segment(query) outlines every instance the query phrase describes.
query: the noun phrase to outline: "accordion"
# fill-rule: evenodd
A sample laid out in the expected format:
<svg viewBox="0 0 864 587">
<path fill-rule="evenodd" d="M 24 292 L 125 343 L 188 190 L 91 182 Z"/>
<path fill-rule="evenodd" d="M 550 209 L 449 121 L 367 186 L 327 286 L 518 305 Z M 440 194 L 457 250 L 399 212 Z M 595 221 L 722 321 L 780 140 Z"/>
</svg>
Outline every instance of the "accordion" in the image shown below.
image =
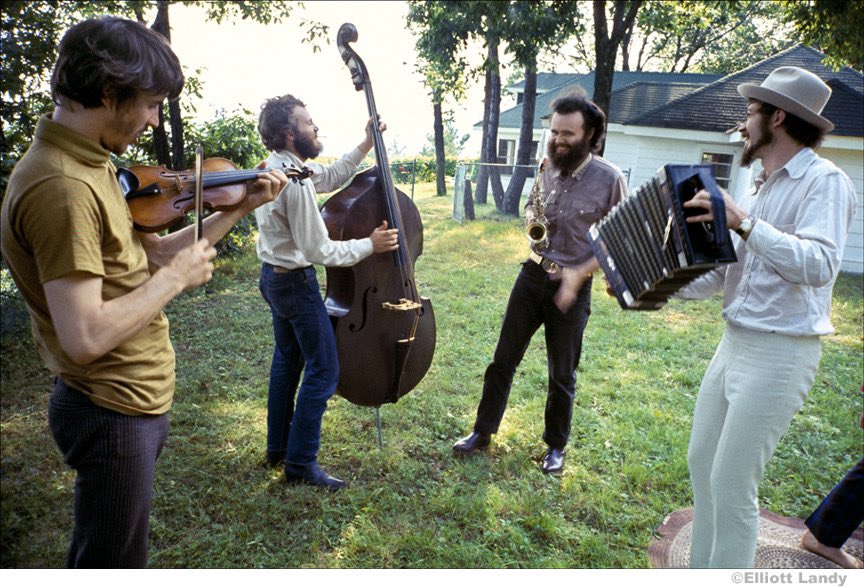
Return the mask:
<svg viewBox="0 0 864 587">
<path fill-rule="evenodd" d="M 652 178 L 613 208 L 604 219 L 592 225 L 587 234 L 589 243 L 621 307 L 626 310 L 657 310 L 664 306 L 670 296 L 697 277 L 721 265 L 738 261 L 727 229 L 723 199 L 714 177 L 711 165 L 670 165 L 663 166 Z M 714 221 L 688 224 L 685 218 L 705 213 L 700 209 L 685 209 L 682 205 L 703 188 L 710 193 Z"/>
</svg>

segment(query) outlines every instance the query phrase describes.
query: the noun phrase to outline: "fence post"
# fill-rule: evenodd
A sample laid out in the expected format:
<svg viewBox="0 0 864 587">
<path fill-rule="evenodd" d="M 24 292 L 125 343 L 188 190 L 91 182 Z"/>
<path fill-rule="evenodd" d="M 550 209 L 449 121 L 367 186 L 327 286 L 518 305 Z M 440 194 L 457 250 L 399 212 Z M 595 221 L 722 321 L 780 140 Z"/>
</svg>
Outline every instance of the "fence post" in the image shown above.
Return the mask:
<svg viewBox="0 0 864 587">
<path fill-rule="evenodd" d="M 414 188 L 416 172 L 416 159 L 415 157 L 412 161 L 412 177 L 411 198 L 413 201 L 414 197 Z"/>
</svg>

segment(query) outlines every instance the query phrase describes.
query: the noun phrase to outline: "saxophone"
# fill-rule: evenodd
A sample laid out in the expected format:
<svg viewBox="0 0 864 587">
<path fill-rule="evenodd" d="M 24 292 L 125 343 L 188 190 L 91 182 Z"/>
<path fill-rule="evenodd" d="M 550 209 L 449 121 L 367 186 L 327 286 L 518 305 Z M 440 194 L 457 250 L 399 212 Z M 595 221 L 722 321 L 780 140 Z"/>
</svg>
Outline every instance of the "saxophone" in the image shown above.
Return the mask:
<svg viewBox="0 0 864 587">
<path fill-rule="evenodd" d="M 526 224 L 526 236 L 529 242 L 530 248 L 535 252 L 539 253 L 545 250 L 548 246 L 548 220 L 545 215 L 545 199 L 543 191 L 543 172 L 545 169 L 545 159 L 541 164 L 535 181 L 530 192 L 528 200 L 528 205 L 533 208 L 535 213 L 532 221 Z"/>
</svg>

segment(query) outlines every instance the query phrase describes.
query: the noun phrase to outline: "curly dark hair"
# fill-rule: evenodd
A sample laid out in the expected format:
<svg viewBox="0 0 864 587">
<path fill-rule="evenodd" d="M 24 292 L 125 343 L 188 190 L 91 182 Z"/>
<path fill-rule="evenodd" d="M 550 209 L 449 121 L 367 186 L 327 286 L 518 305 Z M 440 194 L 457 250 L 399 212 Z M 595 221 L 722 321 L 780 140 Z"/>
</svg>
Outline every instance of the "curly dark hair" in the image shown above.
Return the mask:
<svg viewBox="0 0 864 587">
<path fill-rule="evenodd" d="M 118 107 L 134 100 L 141 93 L 166 94 L 172 101 L 181 93 L 185 80 L 177 57 L 164 37 L 137 22 L 117 17 L 103 17 L 83 21 L 70 28 L 62 38 L 51 80 L 52 100 L 59 105 L 61 96 L 77 102 L 88 108 L 100 108 L 106 95 L 115 100 Z"/>
<path fill-rule="evenodd" d="M 563 114 L 570 114 L 576 112 L 581 112 L 584 120 L 584 127 L 586 135 L 591 134 L 589 144 L 591 151 L 596 153 L 599 149 L 605 136 L 605 124 L 606 116 L 596 104 L 580 93 L 572 93 L 560 97 L 554 100 L 551 106 L 552 113 Z"/>
<path fill-rule="evenodd" d="M 295 128 L 296 123 L 294 112 L 297 107 L 305 108 L 305 103 L 290 94 L 268 99 L 262 107 L 259 115 L 258 130 L 264 144 L 270 151 L 278 151 L 286 148 L 285 130 Z"/>
</svg>

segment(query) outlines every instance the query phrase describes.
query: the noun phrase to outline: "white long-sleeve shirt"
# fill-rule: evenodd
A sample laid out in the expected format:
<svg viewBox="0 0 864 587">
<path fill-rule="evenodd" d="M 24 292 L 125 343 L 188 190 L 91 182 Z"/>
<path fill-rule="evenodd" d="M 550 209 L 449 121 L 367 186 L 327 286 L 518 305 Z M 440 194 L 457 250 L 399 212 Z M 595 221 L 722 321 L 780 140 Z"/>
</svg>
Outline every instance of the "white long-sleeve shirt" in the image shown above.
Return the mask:
<svg viewBox="0 0 864 587">
<path fill-rule="evenodd" d="M 289 180 L 288 184 L 274 201 L 256 208 L 255 215 L 259 230 L 256 253 L 263 262 L 288 269 L 294 269 L 316 264 L 333 267 L 345 267 L 353 265 L 370 255 L 373 251 L 372 240 L 368 238 L 340 241 L 331 240 L 317 205 L 317 192 L 330 192 L 339 188 L 353 176 L 365 155 L 357 147 L 330 166 L 323 166 L 313 162 L 304 163 L 313 172 L 313 176 L 298 183 Z M 271 153 L 267 161 L 268 166 L 281 168 L 283 163 L 299 168 L 303 168 L 304 162 L 288 150 Z"/>
<path fill-rule="evenodd" d="M 848 176 L 831 162 L 820 157 L 811 148 L 804 148 L 766 179 L 763 171 L 757 178 L 754 185 L 737 203 L 757 220 L 747 240 L 735 236 L 738 262 L 705 274 L 678 292 L 678 298 L 703 299 L 722 289 L 724 293 L 723 316 L 731 324 L 758 331 L 800 336 L 826 335 L 834 332 L 830 319 L 832 289 L 840 268 L 845 243 L 855 213 L 856 197 L 854 186 Z"/>
</svg>

